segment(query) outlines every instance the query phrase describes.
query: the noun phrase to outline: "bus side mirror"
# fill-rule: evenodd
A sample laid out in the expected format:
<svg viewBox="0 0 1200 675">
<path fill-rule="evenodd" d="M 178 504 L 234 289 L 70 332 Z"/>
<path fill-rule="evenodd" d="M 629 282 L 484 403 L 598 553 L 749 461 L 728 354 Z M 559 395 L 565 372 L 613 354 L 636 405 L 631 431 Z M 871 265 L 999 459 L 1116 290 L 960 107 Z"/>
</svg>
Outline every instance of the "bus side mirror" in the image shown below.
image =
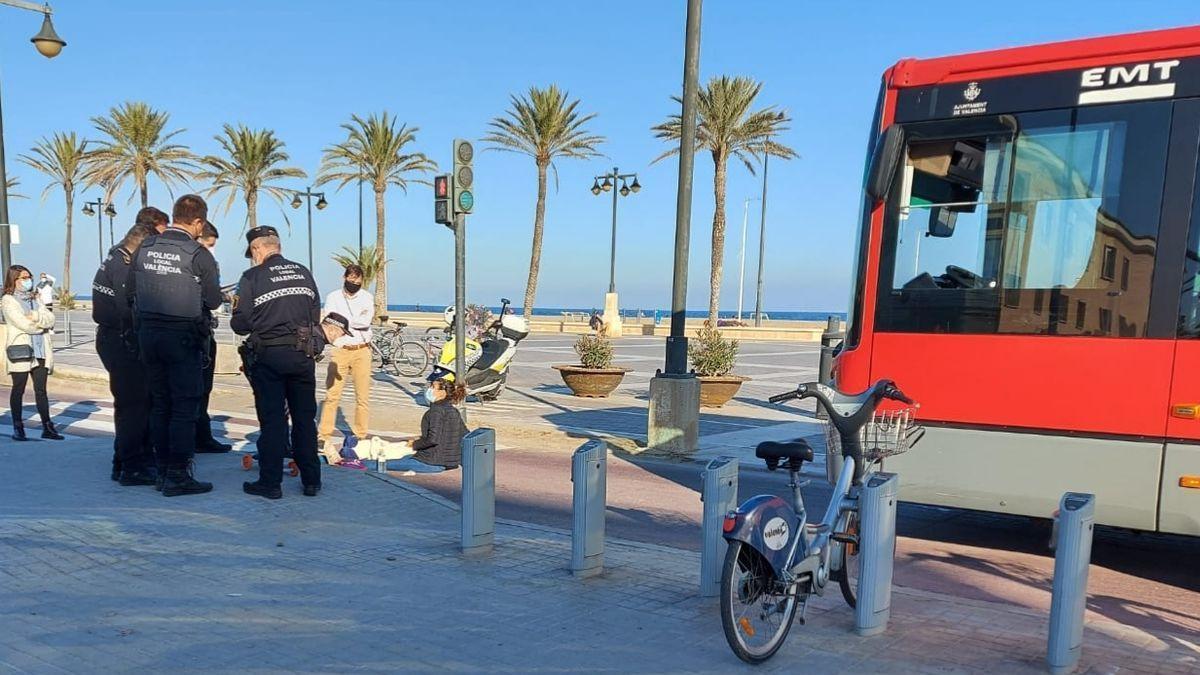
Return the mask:
<svg viewBox="0 0 1200 675">
<path fill-rule="evenodd" d="M 866 187 L 867 194 L 877 203 L 886 199 L 894 181 L 897 168 L 903 153 L 905 142 L 903 129 L 897 125 L 892 125 L 887 128 L 876 146 L 870 162 Z"/>
</svg>

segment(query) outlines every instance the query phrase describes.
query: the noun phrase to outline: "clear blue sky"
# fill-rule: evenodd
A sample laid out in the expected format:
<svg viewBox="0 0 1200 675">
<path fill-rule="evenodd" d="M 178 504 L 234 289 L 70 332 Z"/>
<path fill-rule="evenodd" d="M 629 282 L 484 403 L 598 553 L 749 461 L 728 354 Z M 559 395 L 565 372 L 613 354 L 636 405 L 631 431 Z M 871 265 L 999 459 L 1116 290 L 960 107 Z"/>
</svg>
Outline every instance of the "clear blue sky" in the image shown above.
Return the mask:
<svg viewBox="0 0 1200 675">
<path fill-rule="evenodd" d="M 212 136 L 227 122 L 270 127 L 286 142 L 294 164 L 315 174 L 322 148 L 344 136 L 338 126 L 351 115 L 387 109 L 419 129 L 418 147 L 446 165 L 453 136 L 480 138 L 489 120 L 505 110 L 510 93 L 557 82 L 598 116 L 591 129 L 607 137 L 604 160 L 560 162 L 561 187 L 550 192 L 538 306 L 601 306 L 608 276 L 609 195 L 591 196 L 592 177 L 614 164 L 641 174 L 642 193 L 621 200 L 617 282 L 624 308 L 669 306 L 677 166 L 673 159 L 649 165 L 664 148 L 648 130 L 673 110 L 669 97 L 681 87 L 684 1 L 643 2 L 453 2 L 246 0 L 88 2 L 57 0 L 54 24 L 69 46 L 53 61 L 38 56 L 28 41 L 42 20 L 35 14 L 0 6 L 0 71 L 9 169 L 30 199 L 10 201 L 11 220 L 23 227 L 15 260 L 56 274 L 62 267 L 63 214 L 61 194 L 38 199 L 46 179 L 15 161 L 38 137 L 65 129 L 96 137 L 88 119 L 126 100 L 141 99 L 170 112 L 172 128 L 186 128 L 180 139 L 201 154 L 217 151 Z M 780 105 L 795 118 L 786 140 L 803 158 L 771 164 L 765 306 L 769 310 L 843 310 L 846 304 L 865 137 L 881 71 L 903 56 L 931 56 L 1061 39 L 1184 25 L 1200 21 L 1195 0 L 1118 1 L 1011 0 L 1000 7 L 983 3 L 833 3 L 709 0 L 704 9 L 701 79 L 720 74 L 750 75 L 766 83 L 760 103 Z M 536 180 L 533 162 L 522 156 L 490 151 L 476 159 L 477 209 L 469 224 L 469 301 L 493 303 L 503 294 L 519 302 L 525 288 Z M 452 243 L 449 231 L 433 223 L 430 189 L 419 185 L 407 195 L 390 190 L 387 204 L 392 303 L 440 304 L 452 300 Z M 329 196 L 330 208 L 315 215 L 316 274 L 323 291 L 339 283 L 329 252 L 357 242 L 357 192 L 350 188 Z M 707 306 L 712 200 L 712 159 L 701 153 L 696 165 L 688 307 Z M 722 308 L 736 308 L 738 254 L 744 197 L 758 195 L 760 183 L 740 166 L 731 165 L 728 193 L 729 229 Z M 96 220 L 75 214 L 74 287 L 86 294 L 97 262 Z M 213 217 L 225 236 L 218 258 L 229 282 L 245 268 L 239 236 L 246 215 L 238 207 Z M 745 302 L 752 307 L 758 219 L 757 203 L 751 209 Z M 304 212 L 288 209 L 293 225 L 284 253 L 305 261 Z M 138 205 L 119 195 L 117 228 L 127 227 Z M 284 225 L 273 202 L 260 202 L 259 223 Z M 169 211 L 169 198 L 161 183 L 151 182 L 151 202 Z M 374 218 L 368 194 L 365 220 L 368 240 L 373 238 Z"/>
</svg>

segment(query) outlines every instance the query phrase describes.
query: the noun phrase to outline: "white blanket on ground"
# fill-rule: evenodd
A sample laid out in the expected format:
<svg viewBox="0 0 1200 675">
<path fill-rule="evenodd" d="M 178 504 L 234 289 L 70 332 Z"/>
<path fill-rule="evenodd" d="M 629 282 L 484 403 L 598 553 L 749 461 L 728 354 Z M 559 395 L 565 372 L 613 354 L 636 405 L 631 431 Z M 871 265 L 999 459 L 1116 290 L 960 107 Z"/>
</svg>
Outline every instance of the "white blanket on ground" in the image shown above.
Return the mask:
<svg viewBox="0 0 1200 675">
<path fill-rule="evenodd" d="M 374 436 L 361 440 L 353 449 L 355 455 L 364 462 L 371 462 L 380 459 L 389 460 L 400 459 L 414 454 L 411 441 L 390 441 Z M 320 450 L 322 454 L 330 464 L 335 464 L 343 459 L 340 452 L 344 441 L 329 439 Z"/>
</svg>

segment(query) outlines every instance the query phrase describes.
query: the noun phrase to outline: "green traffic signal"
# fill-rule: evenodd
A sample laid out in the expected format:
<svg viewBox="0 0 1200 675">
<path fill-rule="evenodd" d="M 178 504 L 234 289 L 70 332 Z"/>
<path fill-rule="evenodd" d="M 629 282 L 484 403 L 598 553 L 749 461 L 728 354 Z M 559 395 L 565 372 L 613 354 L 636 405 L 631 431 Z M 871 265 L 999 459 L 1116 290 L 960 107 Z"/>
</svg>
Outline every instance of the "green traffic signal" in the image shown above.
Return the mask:
<svg viewBox="0 0 1200 675">
<path fill-rule="evenodd" d="M 473 200 L 473 194 L 468 190 L 461 190 L 458 195 L 458 202 L 459 210 L 463 212 L 470 212 L 473 208 L 474 201 Z"/>
</svg>

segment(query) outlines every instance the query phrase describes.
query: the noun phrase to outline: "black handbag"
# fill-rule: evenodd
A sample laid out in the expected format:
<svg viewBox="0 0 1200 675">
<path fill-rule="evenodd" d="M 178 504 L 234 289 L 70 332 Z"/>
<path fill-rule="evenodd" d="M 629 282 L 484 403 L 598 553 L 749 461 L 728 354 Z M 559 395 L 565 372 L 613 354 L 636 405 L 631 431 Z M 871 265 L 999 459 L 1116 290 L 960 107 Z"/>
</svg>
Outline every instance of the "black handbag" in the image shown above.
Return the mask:
<svg viewBox="0 0 1200 675">
<path fill-rule="evenodd" d="M 7 360 L 11 363 L 23 363 L 33 361 L 35 352 L 31 345 L 12 345 L 6 347 L 6 354 Z"/>
</svg>

